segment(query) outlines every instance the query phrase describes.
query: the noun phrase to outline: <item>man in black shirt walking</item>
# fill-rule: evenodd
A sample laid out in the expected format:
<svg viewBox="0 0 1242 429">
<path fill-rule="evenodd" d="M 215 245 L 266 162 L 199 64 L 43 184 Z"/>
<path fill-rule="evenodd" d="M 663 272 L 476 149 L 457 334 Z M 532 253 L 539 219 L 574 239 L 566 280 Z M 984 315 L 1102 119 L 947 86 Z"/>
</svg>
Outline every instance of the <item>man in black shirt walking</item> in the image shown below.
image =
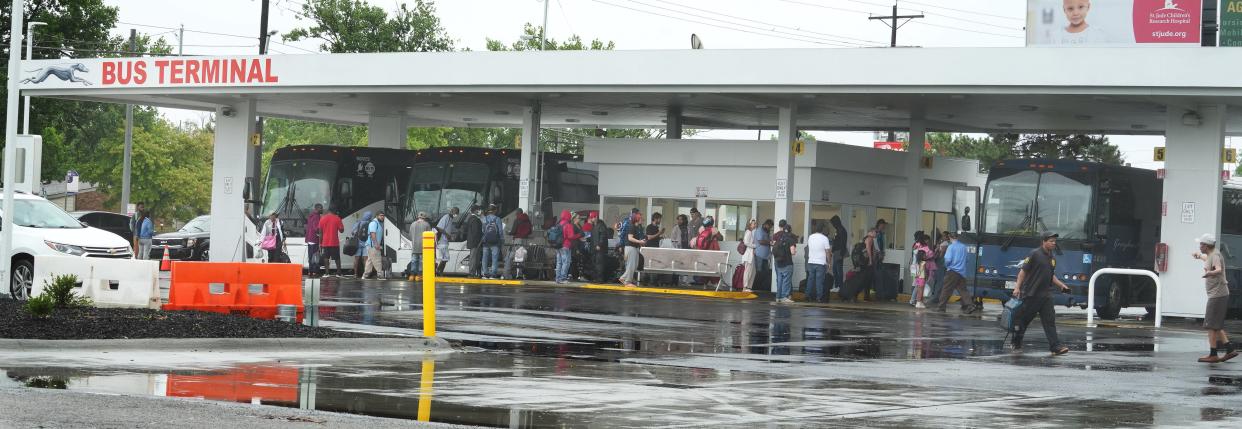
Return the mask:
<svg viewBox="0 0 1242 429">
<path fill-rule="evenodd" d="M 1059 291 L 1069 291 L 1068 287 L 1055 276 L 1056 259 L 1053 254 L 1059 234 L 1044 233 L 1040 247 L 1033 250 L 1023 262 L 1017 280 L 1013 296 L 1023 300 L 1018 312 L 1018 319 L 1015 324 L 1015 331 L 1012 344 L 1014 351 L 1022 351 L 1024 332 L 1037 315 L 1039 316 L 1051 351 L 1054 355 L 1062 355 L 1070 350 L 1060 343 L 1056 330 L 1053 302 L 1053 293 Z"/>
</svg>

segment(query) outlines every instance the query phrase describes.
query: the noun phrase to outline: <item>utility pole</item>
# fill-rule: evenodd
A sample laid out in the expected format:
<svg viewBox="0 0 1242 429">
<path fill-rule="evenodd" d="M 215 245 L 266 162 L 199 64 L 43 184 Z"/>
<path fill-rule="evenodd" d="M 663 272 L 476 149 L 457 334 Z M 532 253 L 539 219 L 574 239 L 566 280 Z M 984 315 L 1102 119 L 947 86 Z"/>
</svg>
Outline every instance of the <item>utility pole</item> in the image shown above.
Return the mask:
<svg viewBox="0 0 1242 429">
<path fill-rule="evenodd" d="M 549 5 L 552 0 L 541 0 L 544 2 L 543 21 L 543 27 L 541 28 L 540 45 L 540 50 L 546 50 L 546 38 L 548 19 L 548 15 Z"/>
<path fill-rule="evenodd" d="M 182 23 L 180 26 L 178 39 L 179 41 L 178 52 L 178 56 L 183 56 L 184 36 L 184 26 Z"/>
<path fill-rule="evenodd" d="M 39 26 L 48 25 L 44 22 L 32 21 L 27 23 L 26 46 L 26 53 L 25 58 L 28 60 L 33 60 L 33 55 L 32 51 L 35 27 Z M 25 96 L 24 101 L 24 108 L 22 134 L 30 134 L 29 128 L 31 101 L 30 96 Z"/>
<path fill-rule="evenodd" d="M 131 164 L 133 141 L 133 104 L 127 104 L 125 114 L 126 121 L 125 126 L 124 145 L 123 166 L 122 191 L 120 213 L 128 213 L 128 207 L 131 197 Z M 136 29 L 131 29 L 128 47 L 130 53 L 136 52 Z"/>
<path fill-rule="evenodd" d="M 898 15 L 898 7 L 896 3 L 892 7 L 892 14 L 889 16 L 875 16 L 869 17 L 869 20 L 878 20 L 891 28 L 891 40 L 890 47 L 897 47 L 897 31 L 900 27 L 914 19 L 924 18 L 924 14 L 912 15 Z M 905 21 L 900 23 L 897 21 L 900 19 L 905 19 Z M 891 19 L 891 22 L 886 21 Z"/>
<path fill-rule="evenodd" d="M 260 182 L 262 178 L 263 138 L 263 132 L 264 118 L 260 116 L 256 120 L 255 133 L 257 137 L 254 141 L 253 154 L 251 194 L 250 197 L 253 198 L 255 193 L 262 186 Z M 270 36 L 268 29 L 269 6 L 270 0 L 262 0 L 259 42 L 259 55 L 267 55 L 268 40 Z M 260 207 L 256 204 L 251 213 L 259 214 Z"/>
</svg>

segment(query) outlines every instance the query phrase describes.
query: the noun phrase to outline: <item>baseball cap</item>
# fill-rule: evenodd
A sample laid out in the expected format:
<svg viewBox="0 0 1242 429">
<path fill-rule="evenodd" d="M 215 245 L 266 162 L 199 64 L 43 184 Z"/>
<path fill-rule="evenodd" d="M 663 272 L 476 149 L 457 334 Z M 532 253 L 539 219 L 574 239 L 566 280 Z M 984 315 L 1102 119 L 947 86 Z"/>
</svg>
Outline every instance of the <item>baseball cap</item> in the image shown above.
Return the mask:
<svg viewBox="0 0 1242 429">
<path fill-rule="evenodd" d="M 1216 238 L 1211 234 L 1204 234 L 1195 241 L 1198 243 L 1205 244 L 1211 246 L 1216 246 L 1217 242 Z"/>
<path fill-rule="evenodd" d="M 1042 240 L 1046 241 L 1047 240 L 1053 238 L 1059 238 L 1059 233 L 1045 232 L 1041 235 Z"/>
</svg>

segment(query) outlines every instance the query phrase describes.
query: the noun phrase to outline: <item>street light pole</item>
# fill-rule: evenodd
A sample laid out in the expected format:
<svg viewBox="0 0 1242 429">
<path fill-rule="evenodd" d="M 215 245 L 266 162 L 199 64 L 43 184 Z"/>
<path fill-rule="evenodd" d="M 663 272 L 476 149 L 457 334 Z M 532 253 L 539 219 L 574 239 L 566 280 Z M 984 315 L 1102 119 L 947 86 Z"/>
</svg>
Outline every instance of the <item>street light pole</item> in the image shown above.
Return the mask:
<svg viewBox="0 0 1242 429">
<path fill-rule="evenodd" d="M 540 42 L 540 50 L 546 50 L 546 37 L 548 21 L 548 13 L 550 2 L 554 0 L 541 0 L 544 2 L 543 21 L 543 25 L 541 29 Z"/>
<path fill-rule="evenodd" d="M 0 204 L 4 214 L 13 213 L 14 201 L 15 166 L 19 99 L 18 95 L 21 63 L 21 39 L 15 36 L 21 32 L 23 19 L 23 0 L 12 0 L 11 5 L 11 21 L 7 81 L 5 140 L 3 162 L 3 200 Z M 13 216 L 0 216 L 0 256 L 0 285 L 11 287 L 11 260 L 9 256 L 12 248 Z"/>
<path fill-rule="evenodd" d="M 32 47 L 34 36 L 34 28 L 38 26 L 47 25 L 46 22 L 32 21 L 27 24 L 26 45 L 26 53 L 25 57 L 28 61 L 33 59 L 32 52 Z M 29 134 L 30 108 L 31 100 L 29 96 L 24 96 L 24 108 L 22 134 Z"/>
</svg>

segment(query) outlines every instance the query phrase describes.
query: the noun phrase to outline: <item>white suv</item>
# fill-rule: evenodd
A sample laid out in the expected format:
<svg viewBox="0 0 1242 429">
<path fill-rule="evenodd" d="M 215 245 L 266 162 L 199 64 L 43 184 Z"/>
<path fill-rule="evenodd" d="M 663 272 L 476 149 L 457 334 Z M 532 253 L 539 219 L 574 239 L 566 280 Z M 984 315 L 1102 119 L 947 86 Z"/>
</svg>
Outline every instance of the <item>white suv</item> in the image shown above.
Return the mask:
<svg viewBox="0 0 1242 429">
<path fill-rule="evenodd" d="M 86 226 L 54 204 L 43 198 L 25 193 L 15 193 L 13 224 L 14 224 L 10 294 L 14 299 L 29 299 L 34 273 L 34 256 L 39 255 L 69 255 L 87 257 L 133 259 L 133 252 L 129 242 L 113 233 Z"/>
</svg>

